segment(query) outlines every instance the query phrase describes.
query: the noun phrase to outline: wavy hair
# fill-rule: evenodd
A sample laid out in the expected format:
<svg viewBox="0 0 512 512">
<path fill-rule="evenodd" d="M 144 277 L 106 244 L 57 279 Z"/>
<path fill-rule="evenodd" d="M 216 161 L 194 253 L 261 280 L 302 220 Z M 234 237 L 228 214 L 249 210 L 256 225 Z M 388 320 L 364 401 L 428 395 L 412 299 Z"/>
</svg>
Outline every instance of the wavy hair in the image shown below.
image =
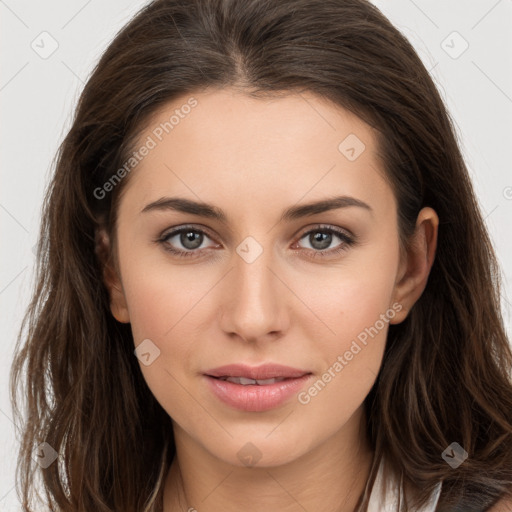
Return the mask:
<svg viewBox="0 0 512 512">
<path fill-rule="evenodd" d="M 161 510 L 164 475 L 175 454 L 171 420 L 149 390 L 136 359 L 130 325 L 120 324 L 111 316 L 100 256 L 96 250 L 98 229 L 104 227 L 114 240 L 119 196 L 129 179 L 128 175 L 102 200 L 93 192 L 110 180 L 134 150 L 134 143 L 153 113 L 176 97 L 211 88 L 233 87 L 257 99 L 306 90 L 354 113 L 378 131 L 378 146 L 388 179 L 397 199 L 400 241 L 407 245 L 421 207 L 431 206 L 440 218 L 436 257 L 425 290 L 403 323 L 390 326 L 381 372 L 365 401 L 368 432 L 375 455 L 368 482 L 374 481 L 379 460 L 383 458 L 406 485 L 407 511 L 424 502 L 437 483 L 444 481 L 438 511 L 483 511 L 501 497 L 512 495 L 512 355 L 500 311 L 500 270 L 456 138 L 454 125 L 429 74 L 408 40 L 371 4 L 364 0 L 157 0 L 145 5 L 117 35 L 102 55 L 81 93 L 71 127 L 59 148 L 43 205 L 33 297 L 22 322 L 11 371 L 11 398 L 21 437 L 17 469 L 17 488 L 25 511 L 30 511 L 34 493 L 52 511 L 94 512 Z M 445 463 L 440 454 L 455 440 L 469 453 L 469 458 L 455 470 Z M 32 460 L 33 451 L 45 441 L 59 454 L 58 461 L 43 469 Z M 364 512 L 369 498 L 362 496 L 359 509 Z M 35 488 L 40 478 L 45 498 Z"/>
</svg>

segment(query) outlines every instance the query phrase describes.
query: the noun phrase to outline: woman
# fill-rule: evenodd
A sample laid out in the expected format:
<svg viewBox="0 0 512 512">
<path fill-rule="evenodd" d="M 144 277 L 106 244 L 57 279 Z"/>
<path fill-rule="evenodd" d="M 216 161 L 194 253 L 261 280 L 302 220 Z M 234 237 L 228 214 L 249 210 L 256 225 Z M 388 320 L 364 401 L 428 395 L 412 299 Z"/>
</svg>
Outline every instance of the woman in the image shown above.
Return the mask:
<svg viewBox="0 0 512 512">
<path fill-rule="evenodd" d="M 61 511 L 238 510 L 380 511 L 384 510 L 497 511 L 512 509 L 512 355 L 501 318 L 497 263 L 445 108 L 429 75 L 409 43 L 374 6 L 362 0 L 230 0 L 156 1 L 143 8 L 110 44 L 83 90 L 72 126 L 61 147 L 43 213 L 37 287 L 23 326 L 12 375 L 12 400 L 26 368 L 27 417 L 18 466 L 24 510 L 32 510 L 29 497 L 35 486 L 30 465 L 38 461 L 48 509 Z"/>
</svg>

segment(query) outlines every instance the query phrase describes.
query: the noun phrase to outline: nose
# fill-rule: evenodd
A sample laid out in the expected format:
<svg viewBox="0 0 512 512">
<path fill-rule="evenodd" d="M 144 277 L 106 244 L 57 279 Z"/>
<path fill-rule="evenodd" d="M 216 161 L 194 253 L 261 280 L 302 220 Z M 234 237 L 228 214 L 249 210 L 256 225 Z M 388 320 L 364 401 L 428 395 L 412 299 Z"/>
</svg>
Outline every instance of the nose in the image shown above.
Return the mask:
<svg viewBox="0 0 512 512">
<path fill-rule="evenodd" d="M 233 267 L 226 277 L 226 282 L 222 291 L 223 295 L 222 303 L 221 328 L 230 336 L 252 343 L 273 340 L 282 337 L 288 328 L 289 321 L 287 307 L 290 292 L 283 283 L 284 277 L 279 275 L 279 270 L 274 270 L 277 266 L 273 260 L 271 249 L 264 249 L 252 240 L 252 244 L 239 246 L 240 252 L 234 253 L 233 258 Z M 253 260 L 254 256 L 259 253 L 257 257 Z M 249 250 L 243 252 L 244 248 Z"/>
</svg>

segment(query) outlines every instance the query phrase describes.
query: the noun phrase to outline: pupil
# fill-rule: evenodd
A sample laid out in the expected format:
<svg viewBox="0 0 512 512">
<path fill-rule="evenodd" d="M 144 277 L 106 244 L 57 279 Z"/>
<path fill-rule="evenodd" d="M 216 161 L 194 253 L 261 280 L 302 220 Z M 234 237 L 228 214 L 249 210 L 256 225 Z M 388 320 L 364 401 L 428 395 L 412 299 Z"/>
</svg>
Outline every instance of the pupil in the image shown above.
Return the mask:
<svg viewBox="0 0 512 512">
<path fill-rule="evenodd" d="M 322 250 L 329 247 L 329 246 L 331 242 L 332 234 L 328 233 L 322 233 L 318 232 L 310 236 L 310 240 L 312 246 L 317 249 Z M 322 242 L 318 245 L 314 245 L 318 242 Z"/>
</svg>

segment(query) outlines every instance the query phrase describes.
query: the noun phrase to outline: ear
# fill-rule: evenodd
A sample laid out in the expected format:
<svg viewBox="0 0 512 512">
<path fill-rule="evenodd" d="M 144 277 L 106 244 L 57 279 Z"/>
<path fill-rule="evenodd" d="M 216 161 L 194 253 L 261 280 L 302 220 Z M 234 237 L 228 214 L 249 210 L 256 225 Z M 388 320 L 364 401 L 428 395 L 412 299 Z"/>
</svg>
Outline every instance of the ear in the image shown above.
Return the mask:
<svg viewBox="0 0 512 512">
<path fill-rule="evenodd" d="M 393 303 L 401 304 L 402 308 L 389 323 L 395 324 L 401 323 L 406 318 L 413 306 L 420 297 L 425 289 L 430 271 L 433 264 L 436 250 L 439 219 L 435 211 L 429 207 L 425 207 L 418 214 L 415 230 L 407 249 L 403 251 L 395 284 L 393 298 Z"/>
<path fill-rule="evenodd" d="M 98 228 L 95 233 L 95 251 L 102 268 L 103 281 L 108 291 L 110 298 L 110 308 L 112 314 L 116 320 L 122 323 L 129 323 L 129 313 L 119 273 L 112 261 L 112 254 L 109 236 L 104 228 Z"/>
</svg>

